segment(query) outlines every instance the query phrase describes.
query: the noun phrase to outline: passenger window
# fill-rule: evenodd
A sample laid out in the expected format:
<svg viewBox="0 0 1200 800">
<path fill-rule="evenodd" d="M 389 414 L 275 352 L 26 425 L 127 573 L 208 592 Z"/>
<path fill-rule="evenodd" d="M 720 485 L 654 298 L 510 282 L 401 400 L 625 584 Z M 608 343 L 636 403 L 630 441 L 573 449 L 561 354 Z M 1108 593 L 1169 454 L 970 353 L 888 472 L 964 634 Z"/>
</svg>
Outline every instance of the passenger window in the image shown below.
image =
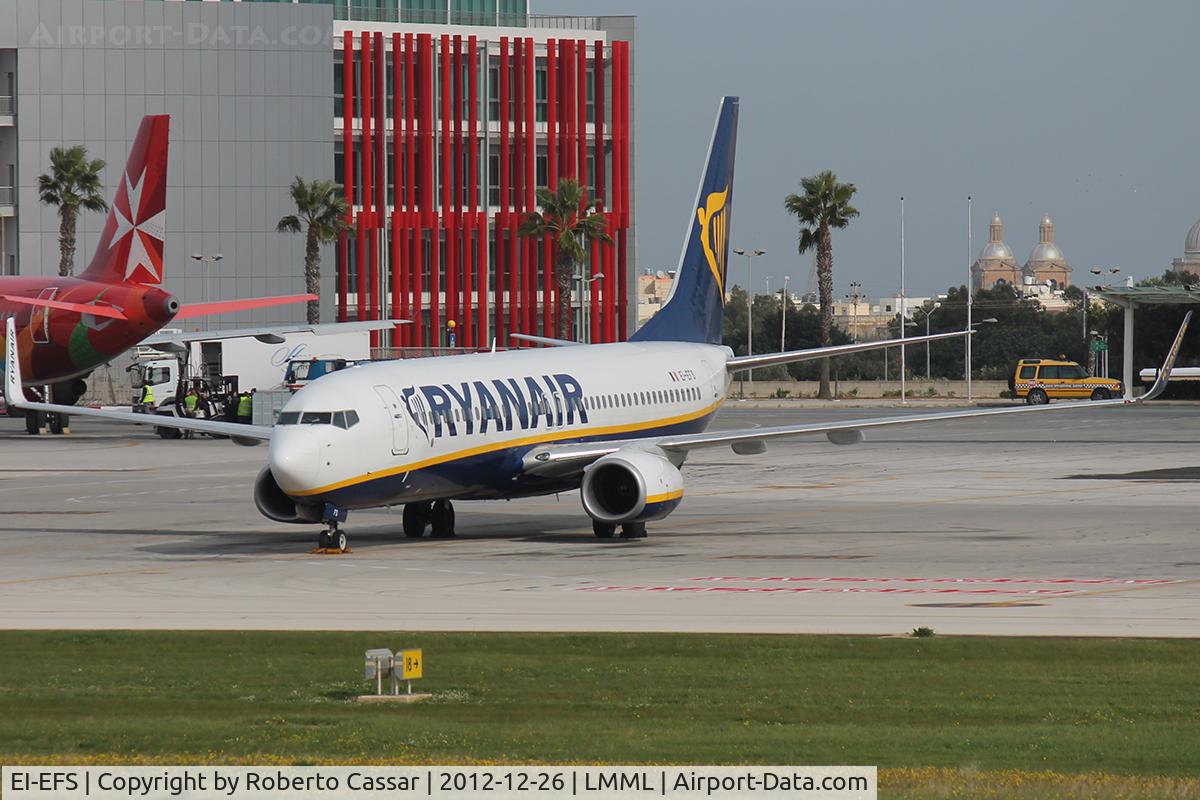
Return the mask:
<svg viewBox="0 0 1200 800">
<path fill-rule="evenodd" d="M 1039 379 L 1043 380 L 1060 378 L 1060 368 L 1056 365 L 1051 365 L 1047 366 L 1041 366 L 1039 372 Z"/>
<path fill-rule="evenodd" d="M 1082 369 L 1078 366 L 1073 365 L 1060 367 L 1060 374 L 1062 378 L 1069 379 L 1082 379 L 1086 377 Z"/>
<path fill-rule="evenodd" d="M 1034 378 L 1036 370 L 1036 366 L 1024 366 L 1020 368 L 1018 377 L 1021 379 L 1030 379 Z"/>
</svg>

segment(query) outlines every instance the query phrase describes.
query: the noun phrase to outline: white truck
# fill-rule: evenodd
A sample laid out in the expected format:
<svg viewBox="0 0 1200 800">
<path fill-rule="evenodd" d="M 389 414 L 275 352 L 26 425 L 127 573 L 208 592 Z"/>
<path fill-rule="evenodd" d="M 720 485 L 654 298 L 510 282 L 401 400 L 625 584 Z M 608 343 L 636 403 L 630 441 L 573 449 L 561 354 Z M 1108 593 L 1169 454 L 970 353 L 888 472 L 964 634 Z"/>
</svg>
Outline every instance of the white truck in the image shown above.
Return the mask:
<svg viewBox="0 0 1200 800">
<path fill-rule="evenodd" d="M 358 332 L 318 335 L 305 332 L 269 336 L 271 343 L 249 337 L 192 342 L 167 352 L 145 347 L 136 348 L 130 372 L 135 409 L 151 413 L 174 415 L 179 412 L 182 395 L 188 388 L 203 389 L 212 400 L 211 416 L 223 415 L 226 404 L 240 392 L 256 391 L 256 406 L 261 404 L 257 399 L 261 394 L 263 402 L 276 391 L 287 391 L 284 381 L 289 363 L 299 359 L 328 359 L 367 360 L 370 355 L 369 332 Z M 152 408 L 140 402 L 148 383 L 153 397 Z"/>
</svg>

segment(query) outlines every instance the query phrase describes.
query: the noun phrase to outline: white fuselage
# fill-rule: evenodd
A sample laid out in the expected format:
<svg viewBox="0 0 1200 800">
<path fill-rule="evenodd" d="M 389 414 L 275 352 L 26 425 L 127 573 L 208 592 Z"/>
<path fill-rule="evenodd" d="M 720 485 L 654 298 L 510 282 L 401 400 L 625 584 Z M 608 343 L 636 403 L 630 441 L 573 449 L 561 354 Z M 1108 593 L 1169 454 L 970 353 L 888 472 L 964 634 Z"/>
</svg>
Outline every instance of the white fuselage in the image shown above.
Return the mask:
<svg viewBox="0 0 1200 800">
<path fill-rule="evenodd" d="M 269 466 L 280 488 L 298 502 L 351 509 L 447 498 L 476 499 L 528 496 L 578 487 L 579 476 L 564 480 L 525 475 L 521 457 L 532 447 L 545 444 L 633 438 L 704 430 L 721 404 L 730 383 L 725 364 L 731 353 L 726 347 L 676 342 L 639 342 L 514 351 L 371 363 L 328 375 L 301 389 L 285 406 L 270 444 Z"/>
</svg>

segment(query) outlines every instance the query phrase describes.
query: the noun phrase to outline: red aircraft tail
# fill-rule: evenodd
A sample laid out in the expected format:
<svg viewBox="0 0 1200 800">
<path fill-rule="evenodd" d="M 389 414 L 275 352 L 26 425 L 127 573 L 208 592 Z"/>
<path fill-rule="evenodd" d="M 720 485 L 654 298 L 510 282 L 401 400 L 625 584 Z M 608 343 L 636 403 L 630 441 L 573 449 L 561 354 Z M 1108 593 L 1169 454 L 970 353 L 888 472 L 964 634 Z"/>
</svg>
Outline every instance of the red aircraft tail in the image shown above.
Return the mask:
<svg viewBox="0 0 1200 800">
<path fill-rule="evenodd" d="M 99 282 L 159 286 L 163 279 L 163 254 L 164 248 L 169 126 L 169 115 L 150 115 L 143 117 L 92 261 L 80 277 Z"/>
</svg>

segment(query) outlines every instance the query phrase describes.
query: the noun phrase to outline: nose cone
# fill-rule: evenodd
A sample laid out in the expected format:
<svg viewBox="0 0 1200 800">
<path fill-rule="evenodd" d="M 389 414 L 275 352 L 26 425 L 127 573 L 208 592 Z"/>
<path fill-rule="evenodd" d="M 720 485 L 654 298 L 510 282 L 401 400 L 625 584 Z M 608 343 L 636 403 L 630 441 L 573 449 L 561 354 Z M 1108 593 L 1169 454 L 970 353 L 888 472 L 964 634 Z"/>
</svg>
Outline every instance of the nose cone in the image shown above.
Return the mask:
<svg viewBox="0 0 1200 800">
<path fill-rule="evenodd" d="M 309 491 L 319 486 L 318 480 L 320 471 L 319 441 L 315 433 L 298 426 L 275 427 L 270 444 L 269 453 L 269 464 L 271 472 L 279 486 L 284 492 L 291 493 Z"/>
</svg>

